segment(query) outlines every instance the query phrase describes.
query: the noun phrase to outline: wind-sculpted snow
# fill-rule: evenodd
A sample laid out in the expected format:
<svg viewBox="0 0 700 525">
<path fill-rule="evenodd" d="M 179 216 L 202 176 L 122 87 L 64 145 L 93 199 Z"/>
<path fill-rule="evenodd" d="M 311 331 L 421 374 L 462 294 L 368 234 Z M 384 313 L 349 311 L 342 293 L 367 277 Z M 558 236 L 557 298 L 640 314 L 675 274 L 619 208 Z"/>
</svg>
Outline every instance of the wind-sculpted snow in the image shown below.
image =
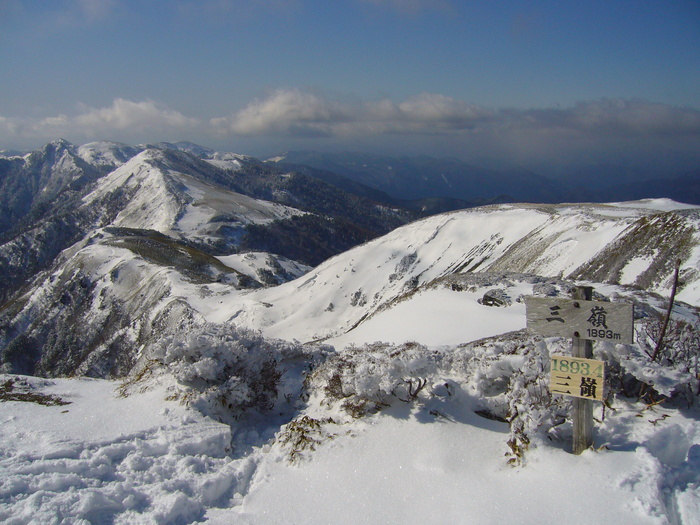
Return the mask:
<svg viewBox="0 0 700 525">
<path fill-rule="evenodd" d="M 27 382 L 33 390 L 53 392 L 70 404 L 62 406 L 46 407 L 23 402 L 12 403 L 4 410 L 0 435 L 0 463 L 3 473 L 0 495 L 0 519 L 5 523 L 58 523 L 65 522 L 118 523 L 189 523 L 202 517 L 206 508 L 232 496 L 237 481 L 243 487 L 250 471 L 249 460 L 232 462 L 229 455 L 231 435 L 229 427 L 207 419 L 195 412 L 185 410 L 176 402 L 162 403 L 168 392 L 166 385 L 146 394 L 123 399 L 115 397 L 115 383 L 103 381 L 60 381 L 38 383 L 34 380 L 17 378 L 16 383 Z"/>
<path fill-rule="evenodd" d="M 329 354 L 330 349 L 262 339 L 259 334 L 238 331 L 231 327 L 191 323 L 185 333 L 172 331 L 144 350 L 133 373 L 121 384 L 104 381 L 52 381 L 16 376 L 0 376 L 0 465 L 4 473 L 0 493 L 0 519 L 7 523 L 53 522 L 57 519 L 126 523 L 189 523 L 202 518 L 208 507 L 227 506 L 246 492 L 260 451 L 253 451 L 267 441 L 304 406 L 306 373 Z M 16 440 L 27 433 L 28 440 Z"/>
</svg>

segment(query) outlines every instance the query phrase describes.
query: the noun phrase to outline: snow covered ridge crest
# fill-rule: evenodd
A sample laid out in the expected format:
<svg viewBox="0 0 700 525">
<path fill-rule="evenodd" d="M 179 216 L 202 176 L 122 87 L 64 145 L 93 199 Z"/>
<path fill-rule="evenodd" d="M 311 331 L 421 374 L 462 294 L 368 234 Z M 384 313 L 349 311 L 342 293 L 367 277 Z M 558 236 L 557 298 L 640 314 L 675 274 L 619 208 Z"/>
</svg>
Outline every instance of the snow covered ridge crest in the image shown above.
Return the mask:
<svg viewBox="0 0 700 525">
<path fill-rule="evenodd" d="M 303 341 L 324 340 L 338 347 L 353 343 L 414 340 L 426 344 L 461 344 L 477 338 L 524 327 L 522 305 L 516 305 L 483 332 L 442 330 L 456 338 L 433 341 L 431 323 L 464 325 L 460 318 L 478 307 L 478 293 L 431 285 L 452 276 L 471 279 L 514 272 L 624 285 L 668 295 L 675 258 L 681 259 L 681 282 L 677 299 L 696 307 L 700 302 L 700 222 L 698 209 L 663 200 L 613 205 L 503 205 L 446 213 L 418 221 L 333 258 L 313 269 L 269 255 L 262 259 L 254 254 L 214 258 L 188 240 L 198 235 L 173 229 L 189 215 L 161 213 L 167 206 L 151 206 L 158 188 L 148 192 L 138 183 L 132 197 L 110 223 L 63 252 L 50 273 L 40 275 L 28 292 L 3 308 L 0 330 L 0 359 L 5 372 L 58 375 L 76 373 L 102 377 L 126 376 L 144 349 L 178 326 L 177 316 L 184 316 L 188 323 L 224 323 L 262 332 L 266 337 Z M 150 160 L 125 170 L 131 160 L 110 174 L 106 181 L 124 180 L 119 189 L 142 177 L 149 184 L 174 176 L 161 166 L 154 173 L 151 165 L 165 154 L 144 152 Z M 91 204 L 111 199 L 109 190 L 100 198 L 93 191 L 87 199 Z M 246 207 L 239 220 L 258 214 L 262 208 Z M 189 176 L 178 175 L 180 183 L 196 184 Z M 170 235 L 142 227 L 157 224 Z M 74 319 L 84 319 L 83 329 L 76 332 Z M 206 200 L 192 212 L 200 214 Z M 443 308 L 434 308 L 437 295 Z M 217 201 L 227 203 L 226 192 Z M 307 271 L 303 277 L 283 283 Z M 512 292 L 514 298 L 526 292 Z"/>
<path fill-rule="evenodd" d="M 364 340 L 358 334 L 376 325 L 385 337 L 390 311 L 404 308 L 400 301 L 409 294 L 417 302 L 427 296 L 421 292 L 434 281 L 454 276 L 492 275 L 513 272 L 572 280 L 621 285 L 667 296 L 671 288 L 675 262 L 680 259 L 680 284 L 677 299 L 695 307 L 700 306 L 700 212 L 698 207 L 687 207 L 663 199 L 616 205 L 502 205 L 470 209 L 433 216 L 397 229 L 386 235 L 326 261 L 303 277 L 275 288 L 246 293 L 242 302 L 232 302 L 230 307 L 211 311 L 203 304 L 192 304 L 210 320 L 235 322 L 239 326 L 262 330 L 266 335 L 304 341 L 325 340 L 337 345 L 355 341 L 372 342 L 370 333 Z M 401 323 L 412 335 L 403 335 L 421 342 L 420 328 L 412 329 L 409 323 Z M 446 315 L 458 322 L 457 315 L 441 310 L 434 320 Z M 456 300 L 464 295 L 444 291 L 445 296 Z M 429 323 L 414 319 L 422 329 Z M 430 308 L 422 316 L 432 319 Z M 426 306 L 435 304 L 426 300 Z"/>
</svg>

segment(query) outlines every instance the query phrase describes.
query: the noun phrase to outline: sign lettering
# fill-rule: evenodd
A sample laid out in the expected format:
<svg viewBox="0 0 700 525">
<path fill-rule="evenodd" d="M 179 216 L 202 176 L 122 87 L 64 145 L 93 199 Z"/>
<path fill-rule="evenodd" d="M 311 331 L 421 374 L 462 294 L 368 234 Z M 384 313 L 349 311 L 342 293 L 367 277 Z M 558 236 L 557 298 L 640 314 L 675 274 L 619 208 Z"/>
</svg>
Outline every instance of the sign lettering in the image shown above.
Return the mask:
<svg viewBox="0 0 700 525">
<path fill-rule="evenodd" d="M 552 355 L 550 371 L 550 391 L 554 393 L 587 399 L 603 401 L 603 389 L 605 377 L 605 363 L 602 361 L 564 356 Z"/>
<path fill-rule="evenodd" d="M 632 304 L 566 299 L 568 298 L 556 298 L 525 297 L 526 307 L 527 327 L 532 330 L 542 335 L 550 337 L 556 336 L 623 343 L 633 343 L 633 308 Z"/>
</svg>

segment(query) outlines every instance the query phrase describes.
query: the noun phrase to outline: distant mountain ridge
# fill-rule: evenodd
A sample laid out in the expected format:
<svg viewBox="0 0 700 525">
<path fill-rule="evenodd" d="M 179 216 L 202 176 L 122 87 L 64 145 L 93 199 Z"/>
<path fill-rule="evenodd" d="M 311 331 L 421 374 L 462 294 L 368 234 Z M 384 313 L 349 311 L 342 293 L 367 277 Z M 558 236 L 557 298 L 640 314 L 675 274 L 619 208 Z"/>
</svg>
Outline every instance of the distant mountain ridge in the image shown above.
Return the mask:
<svg viewBox="0 0 700 525">
<path fill-rule="evenodd" d="M 400 199 L 417 199 L 429 197 L 448 197 L 469 203 L 508 202 L 537 202 L 546 203 L 569 202 L 607 202 L 648 198 L 669 198 L 692 204 L 700 204 L 700 170 L 681 173 L 653 171 L 613 166 L 582 166 L 554 177 L 542 175 L 523 168 L 500 169 L 484 168 L 454 159 L 438 159 L 426 156 L 394 157 L 362 153 L 326 153 L 311 151 L 290 151 L 269 160 L 292 170 L 294 165 L 302 165 L 338 174 Z"/>
<path fill-rule="evenodd" d="M 347 193 L 318 179 L 277 169 L 251 157 L 230 153 L 220 153 L 189 143 L 143 145 L 133 146 L 109 142 L 96 142 L 77 147 L 64 140 L 58 140 L 23 156 L 0 157 L 0 263 L 4 270 L 0 276 L 0 302 L 8 299 L 37 271 L 45 269 L 58 254 L 95 228 L 113 224 L 121 227 L 154 229 L 175 236 L 179 242 L 193 243 L 214 255 L 227 255 L 236 251 L 268 251 L 313 265 L 328 257 L 390 230 L 414 218 L 415 213 Z M 196 236 L 182 220 L 187 211 L 215 210 L 206 219 L 207 225 Z M 213 199 L 203 207 L 199 202 L 213 192 L 228 194 L 227 199 Z M 272 203 L 285 212 L 268 213 L 274 209 Z M 267 204 L 257 204 L 255 199 L 263 199 Z"/>
<path fill-rule="evenodd" d="M 675 262 L 679 258 L 681 281 L 677 299 L 700 307 L 700 207 L 687 206 L 665 200 L 647 200 L 629 203 L 569 205 L 528 204 L 488 206 L 436 215 L 399 228 L 386 235 L 326 261 L 301 278 L 275 288 L 251 292 L 245 305 L 216 313 L 218 320 L 230 320 L 241 326 L 261 328 L 269 337 L 287 337 L 302 340 L 344 340 L 370 318 L 438 284 L 458 294 L 473 285 L 505 287 L 513 274 L 524 274 L 559 279 L 625 285 L 641 292 L 669 295 Z"/>
<path fill-rule="evenodd" d="M 468 201 L 491 199 L 507 194 L 511 200 L 545 202 L 556 202 L 563 189 L 554 181 L 525 170 L 499 171 L 470 165 L 454 159 L 437 159 L 427 156 L 403 157 L 393 157 L 356 153 L 328 153 L 293 151 L 276 158 L 275 162 L 290 165 L 305 165 L 336 173 L 386 193 L 396 198 L 410 200 L 432 197 L 456 198 Z"/>
<path fill-rule="evenodd" d="M 346 193 L 317 179 L 272 168 L 248 156 L 216 152 L 187 143 L 131 146 L 106 142 L 75 146 L 61 139 L 25 156 L 0 158 L 0 182 L 6 219 L 0 250 L 0 359 L 15 369 L 45 375 L 77 372 L 90 375 L 115 376 L 126 374 L 136 357 L 123 350 L 151 337 L 154 327 L 178 326 L 182 318 L 197 317 L 186 301 L 172 294 L 184 282 L 192 294 L 205 293 L 203 286 L 214 285 L 246 289 L 275 285 L 305 273 L 310 267 L 283 256 L 287 252 L 314 263 L 390 230 L 412 218 L 411 213 Z M 77 331 L 79 318 L 91 320 Z"/>
</svg>

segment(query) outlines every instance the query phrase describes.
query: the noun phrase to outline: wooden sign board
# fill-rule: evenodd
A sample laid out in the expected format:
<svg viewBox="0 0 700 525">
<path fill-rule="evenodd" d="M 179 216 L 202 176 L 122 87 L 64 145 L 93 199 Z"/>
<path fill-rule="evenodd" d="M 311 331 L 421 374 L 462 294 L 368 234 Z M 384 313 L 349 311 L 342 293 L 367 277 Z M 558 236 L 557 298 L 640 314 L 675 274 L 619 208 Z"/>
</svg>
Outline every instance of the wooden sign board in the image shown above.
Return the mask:
<svg viewBox="0 0 700 525">
<path fill-rule="evenodd" d="M 603 401 L 603 391 L 605 375 L 605 362 L 596 360 L 555 355 L 551 355 L 550 391 L 554 393 L 587 399 Z"/>
<path fill-rule="evenodd" d="M 591 340 L 608 341 L 616 343 L 633 343 L 634 332 L 633 327 L 633 304 L 582 300 L 553 297 L 525 297 L 526 307 L 527 328 L 545 336 L 552 337 L 556 336 Z"/>
</svg>

